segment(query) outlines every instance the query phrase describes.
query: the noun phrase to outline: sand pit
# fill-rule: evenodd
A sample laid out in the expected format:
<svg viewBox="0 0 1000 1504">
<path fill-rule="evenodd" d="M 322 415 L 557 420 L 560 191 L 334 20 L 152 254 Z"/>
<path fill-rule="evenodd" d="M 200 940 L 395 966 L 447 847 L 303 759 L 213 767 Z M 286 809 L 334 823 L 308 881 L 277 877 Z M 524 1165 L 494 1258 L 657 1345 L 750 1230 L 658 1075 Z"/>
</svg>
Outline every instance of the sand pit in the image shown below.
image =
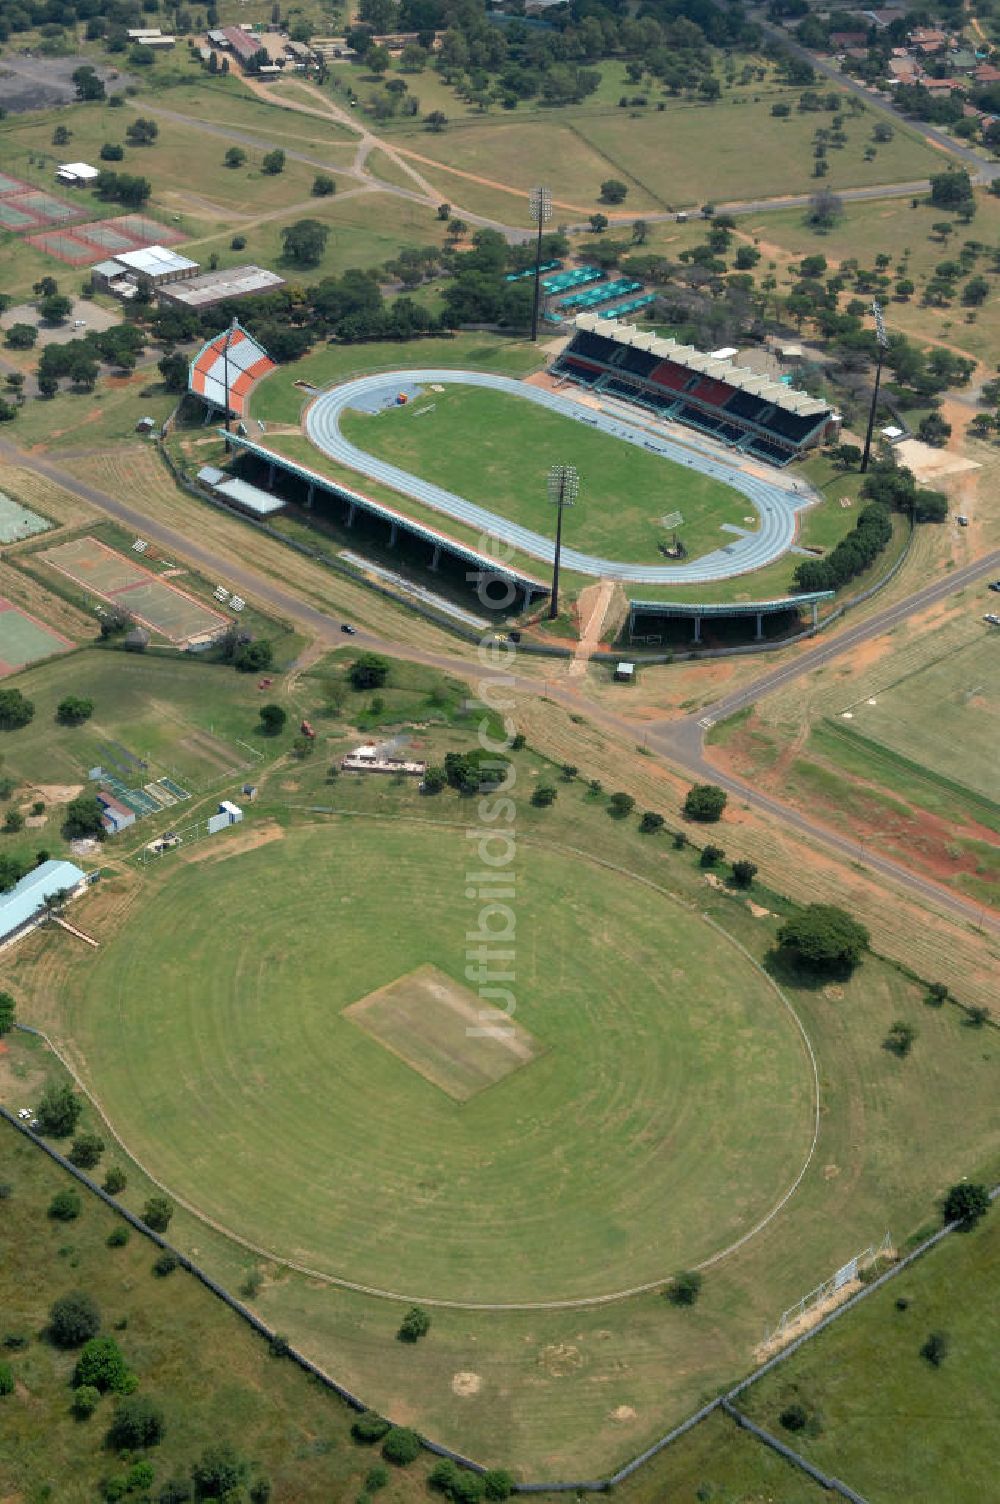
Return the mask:
<svg viewBox="0 0 1000 1504">
<path fill-rule="evenodd" d="M 939 449 L 915 439 L 906 439 L 895 445 L 895 451 L 902 463 L 912 471 L 918 482 L 928 483 L 981 468 L 980 462 L 964 458 L 946 449 Z"/>
</svg>

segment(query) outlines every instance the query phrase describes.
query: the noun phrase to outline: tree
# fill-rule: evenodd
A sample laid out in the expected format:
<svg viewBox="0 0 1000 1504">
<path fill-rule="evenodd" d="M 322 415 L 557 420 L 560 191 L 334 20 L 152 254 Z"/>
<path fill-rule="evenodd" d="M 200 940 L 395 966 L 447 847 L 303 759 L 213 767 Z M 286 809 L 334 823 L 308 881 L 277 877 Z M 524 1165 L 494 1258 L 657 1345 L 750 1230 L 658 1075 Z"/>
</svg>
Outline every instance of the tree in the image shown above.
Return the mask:
<svg viewBox="0 0 1000 1504">
<path fill-rule="evenodd" d="M 943 1216 L 945 1223 L 959 1222 L 966 1230 L 972 1228 L 988 1211 L 991 1203 L 988 1189 L 981 1184 L 962 1181 L 952 1186 L 947 1193 L 943 1203 Z"/>
<path fill-rule="evenodd" d="M 308 266 L 316 265 L 321 261 L 330 232 L 329 227 L 314 219 L 308 218 L 296 222 L 283 228 L 281 234 L 284 256 L 299 265 Z"/>
<path fill-rule="evenodd" d="M 532 805 L 538 807 L 547 807 L 553 804 L 557 797 L 557 789 L 552 783 L 539 783 L 532 792 L 531 799 Z"/>
<path fill-rule="evenodd" d="M 100 1330 L 101 1320 L 99 1309 L 91 1297 L 84 1292 L 76 1291 L 61 1297 L 54 1302 L 50 1309 L 48 1328 L 49 1339 L 59 1348 L 69 1349 L 81 1346 L 96 1336 Z"/>
<path fill-rule="evenodd" d="M 800 1403 L 792 1403 L 782 1410 L 779 1416 L 779 1422 L 783 1428 L 792 1432 L 802 1431 L 808 1423 L 808 1412 Z"/>
<path fill-rule="evenodd" d="M 935 1331 L 930 1333 L 920 1350 L 920 1354 L 933 1368 L 939 1368 L 948 1354 L 950 1347 L 950 1340 L 947 1334 Z"/>
<path fill-rule="evenodd" d="M 665 1293 L 670 1302 L 676 1306 L 683 1307 L 689 1307 L 695 1304 L 699 1296 L 703 1281 L 702 1275 L 696 1271 L 683 1271 L 675 1275 Z"/>
<path fill-rule="evenodd" d="M 16 1009 L 15 999 L 10 992 L 0 990 L 0 1036 L 10 1032 L 14 1024 Z"/>
<path fill-rule="evenodd" d="M 349 670 L 349 677 L 353 688 L 359 691 L 380 688 L 386 684 L 390 669 L 389 659 L 372 652 L 364 652 L 352 663 Z"/>
<path fill-rule="evenodd" d="M 363 59 L 365 67 L 378 76 L 384 75 L 388 70 L 391 60 L 388 49 L 382 45 L 376 44 L 368 48 Z"/>
<path fill-rule="evenodd" d="M 118 1401 L 115 1407 L 112 1422 L 107 1435 L 108 1443 L 113 1449 L 132 1450 L 154 1446 L 160 1442 L 164 1433 L 164 1418 L 162 1410 L 148 1396 L 134 1395 Z"/>
<path fill-rule="evenodd" d="M 79 1168 L 86 1170 L 93 1168 L 98 1162 L 105 1149 L 105 1142 L 98 1134 L 91 1132 L 82 1134 L 74 1138 L 68 1156 L 71 1162 Z"/>
<path fill-rule="evenodd" d="M 259 713 L 263 732 L 269 735 L 275 735 L 281 732 L 287 722 L 287 713 L 283 707 L 277 704 L 269 703 L 260 707 Z"/>
<path fill-rule="evenodd" d="M 490 1501 L 503 1501 L 510 1497 L 514 1489 L 514 1480 L 512 1475 L 504 1469 L 495 1468 L 487 1470 L 483 1477 L 485 1496 Z"/>
<path fill-rule="evenodd" d="M 682 812 L 689 818 L 704 823 L 713 823 L 719 821 L 726 806 L 728 796 L 722 788 L 709 784 L 699 784 L 691 787 L 686 796 Z"/>
<path fill-rule="evenodd" d="M 640 246 L 645 244 L 648 237 L 649 227 L 647 220 L 639 219 L 634 221 L 632 225 L 631 236 L 633 243 Z"/>
<path fill-rule="evenodd" d="M 588 219 L 589 224 L 593 233 L 600 234 L 608 227 L 609 221 L 607 217 L 603 213 L 597 212 L 590 215 Z"/>
<path fill-rule="evenodd" d="M 439 765 L 428 765 L 421 786 L 423 792 L 432 795 L 440 793 L 447 784 L 447 778 L 444 768 Z"/>
<path fill-rule="evenodd" d="M 430 1327 L 431 1320 L 429 1314 L 422 1307 L 414 1305 L 408 1310 L 403 1318 L 397 1333 L 398 1340 L 408 1343 L 415 1343 L 426 1334 Z"/>
<path fill-rule="evenodd" d="M 81 1197 L 72 1189 L 63 1189 L 54 1195 L 48 1209 L 48 1216 L 53 1220 L 66 1222 L 77 1219 L 82 1209 Z"/>
<path fill-rule="evenodd" d="M 230 1491 L 239 1490 L 249 1476 L 249 1464 L 228 1443 L 207 1448 L 191 1470 L 196 1500 L 222 1500 Z"/>
<path fill-rule="evenodd" d="M 10 349 L 25 350 L 32 348 L 36 342 L 38 331 L 35 325 L 22 322 L 16 322 L 5 331 L 5 343 Z"/>
<path fill-rule="evenodd" d="M 127 1393 L 132 1386 L 133 1379 L 118 1344 L 112 1337 L 94 1337 L 86 1342 L 75 1367 L 73 1379 L 74 1387 L 91 1386 L 102 1392 Z"/>
<path fill-rule="evenodd" d="M 613 818 L 620 819 L 625 818 L 633 809 L 635 805 L 635 798 L 626 792 L 620 791 L 611 795 L 609 799 L 608 812 Z"/>
<path fill-rule="evenodd" d="M 382 1447 L 382 1454 L 385 1459 L 399 1466 L 406 1466 L 413 1462 L 421 1452 L 421 1443 L 417 1432 L 407 1427 L 394 1427 L 388 1432 Z"/>
<path fill-rule="evenodd" d="M 0 730 L 13 730 L 22 728 L 30 723 L 34 715 L 34 704 L 17 689 L 0 690 Z"/>
<path fill-rule="evenodd" d="M 945 209 L 961 213 L 970 203 L 974 209 L 974 198 L 971 180 L 967 171 L 955 169 L 932 175 L 930 179 L 930 202 L 933 207 Z"/>
<path fill-rule="evenodd" d="M 447 124 L 447 116 L 438 109 L 429 113 L 425 118 L 425 123 L 428 129 L 435 133 L 439 133 L 443 131 Z"/>
<path fill-rule="evenodd" d="M 830 190 L 822 189 L 811 198 L 806 217 L 806 224 L 820 233 L 831 229 L 843 213 L 843 201 Z"/>
<path fill-rule="evenodd" d="M 155 120 L 139 116 L 127 126 L 125 131 L 126 139 L 133 145 L 152 145 L 159 136 L 159 127 Z"/>
<path fill-rule="evenodd" d="M 354 1439 L 365 1444 L 371 1444 L 384 1438 L 391 1429 L 391 1423 L 373 1411 L 369 1410 L 364 1412 L 352 1423 L 351 1434 Z"/>
<path fill-rule="evenodd" d="M 224 165 L 228 168 L 233 169 L 237 169 L 243 166 L 247 159 L 247 154 L 245 150 L 237 146 L 234 146 L 227 149 L 224 156 Z"/>
<path fill-rule="evenodd" d="M 63 834 L 68 839 L 78 839 L 91 838 L 103 840 L 105 835 L 103 820 L 103 809 L 95 795 L 81 794 L 67 804 L 63 826 Z"/>
<path fill-rule="evenodd" d="M 75 726 L 80 725 L 91 717 L 94 709 L 94 702 L 88 698 L 73 696 L 66 696 L 57 705 L 56 718 L 60 724 Z"/>
<path fill-rule="evenodd" d="M 702 850 L 700 856 L 699 863 L 701 867 L 706 868 L 714 867 L 723 860 L 725 853 L 724 849 L 714 844 L 707 844 Z"/>
<path fill-rule="evenodd" d="M 951 425 L 936 411 L 932 411 L 924 416 L 920 421 L 917 432 L 920 440 L 935 447 L 944 447 L 952 431 Z"/>
<path fill-rule="evenodd" d="M 84 1420 L 90 1418 L 96 1409 L 101 1399 L 100 1391 L 96 1387 L 85 1385 L 75 1390 L 71 1406 L 74 1417 L 79 1420 Z"/>
<path fill-rule="evenodd" d="M 261 162 L 261 171 L 267 175 L 277 175 L 283 172 L 286 159 L 283 149 L 277 148 L 263 155 Z"/>
<path fill-rule="evenodd" d="M 253 641 L 240 643 L 235 649 L 232 659 L 233 664 L 237 671 L 247 673 L 259 672 L 271 666 L 273 659 L 273 646 L 266 638 Z"/>
<path fill-rule="evenodd" d="M 641 833 L 655 833 L 662 829 L 664 822 L 663 816 L 657 812 L 647 810 L 641 816 L 639 828 Z"/>
<path fill-rule="evenodd" d="M 990 293 L 990 284 L 984 276 L 974 276 L 966 284 L 962 293 L 962 304 L 969 307 L 977 307 L 984 303 Z"/>
<path fill-rule="evenodd" d="M 329 174 L 317 174 L 314 179 L 311 191 L 313 196 L 322 197 L 335 195 L 336 187 L 335 181 Z"/>
<path fill-rule="evenodd" d="M 72 81 L 75 87 L 77 99 L 82 102 L 90 102 L 103 100 L 106 96 L 105 86 L 96 73 L 93 67 L 89 65 L 83 65 L 74 70 L 72 77 Z"/>
<path fill-rule="evenodd" d="M 782 924 L 777 936 L 780 948 L 803 968 L 820 973 L 848 975 L 859 962 L 869 943 L 869 931 L 838 906 L 813 903 Z"/>
<path fill-rule="evenodd" d="M 885 1042 L 885 1048 L 899 1057 L 904 1058 L 909 1054 L 917 1035 L 917 1030 L 913 1025 L 904 1020 L 895 1020 L 890 1027 Z"/>
<path fill-rule="evenodd" d="M 75 1129 L 82 1110 L 82 1099 L 74 1092 L 69 1084 L 50 1083 L 43 1092 L 36 1109 L 36 1116 L 41 1132 L 56 1138 L 69 1137 Z"/>
<path fill-rule="evenodd" d="M 757 865 L 745 858 L 732 863 L 732 878 L 734 885 L 740 888 L 749 888 L 758 871 Z"/>
<path fill-rule="evenodd" d="M 612 178 L 601 183 L 600 198 L 601 202 L 613 205 L 623 203 L 628 193 L 628 186 L 620 180 Z"/>
<path fill-rule="evenodd" d="M 103 1184 L 103 1188 L 108 1195 L 119 1195 L 127 1186 L 127 1177 L 125 1172 L 120 1166 L 110 1166 L 105 1173 Z"/>
<path fill-rule="evenodd" d="M 188 363 L 181 354 L 174 352 L 162 356 L 157 364 L 164 386 L 168 392 L 181 393 L 187 391 L 188 375 Z"/>
<path fill-rule="evenodd" d="M 161 1234 L 166 1232 L 173 1214 L 173 1207 L 170 1201 L 162 1196 L 153 1196 L 146 1201 L 142 1216 L 144 1223 L 153 1231 Z"/>
</svg>

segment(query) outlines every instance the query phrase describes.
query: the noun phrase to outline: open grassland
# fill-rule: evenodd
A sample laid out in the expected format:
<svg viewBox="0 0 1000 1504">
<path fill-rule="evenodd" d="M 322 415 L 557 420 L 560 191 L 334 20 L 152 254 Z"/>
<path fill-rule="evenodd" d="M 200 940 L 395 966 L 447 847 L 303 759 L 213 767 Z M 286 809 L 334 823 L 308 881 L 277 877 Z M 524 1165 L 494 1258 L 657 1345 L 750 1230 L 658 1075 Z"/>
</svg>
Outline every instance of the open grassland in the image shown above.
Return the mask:
<svg viewBox="0 0 1000 1504">
<path fill-rule="evenodd" d="M 298 423 L 304 405 L 310 398 L 310 392 L 294 385 L 300 381 L 318 390 L 379 369 L 396 370 L 407 364 L 419 363 L 489 370 L 515 377 L 531 373 L 542 365 L 546 354 L 528 342 L 485 333 L 460 333 L 451 337 L 416 342 L 403 346 L 395 342 L 379 341 L 353 346 L 323 344 L 299 360 L 279 367 L 253 389 L 250 412 L 254 418 L 285 424 Z"/>
<path fill-rule="evenodd" d="M 547 476 L 555 456 L 571 453 L 580 476 L 580 499 L 564 519 L 564 539 L 574 547 L 624 561 L 661 562 L 658 545 L 671 542 L 672 530 L 664 528 L 661 517 L 678 509 L 684 517 L 679 532 L 692 558 L 727 542 L 721 524 L 743 525 L 748 500 L 721 482 L 506 393 L 459 387 L 415 399 L 410 404 L 373 415 L 346 411 L 339 422 L 345 437 L 357 446 L 421 478 L 432 481 L 542 535 L 551 533 L 553 508 L 546 495 Z"/>
<path fill-rule="evenodd" d="M 953 1236 L 762 1381 L 745 1395 L 746 1412 L 764 1427 L 780 1434 L 779 1414 L 788 1404 L 799 1403 L 819 1420 L 815 1435 L 809 1428 L 790 1440 L 811 1462 L 847 1481 L 867 1498 L 899 1504 L 929 1495 L 957 1504 L 979 1504 L 995 1487 L 996 1359 L 1000 1322 L 995 1294 L 1000 1270 L 1000 1226 L 995 1212 L 974 1232 Z M 939 1369 L 932 1366 L 919 1352 L 931 1331 L 947 1334 L 951 1348 Z"/>
<path fill-rule="evenodd" d="M 90 393 L 64 387 L 55 399 L 29 398 L 19 412 L 16 425 L 16 442 L 25 448 L 36 445 L 43 449 L 105 449 L 135 441 L 135 426 L 141 417 L 151 416 L 158 425 L 163 423 L 177 406 L 178 396 L 166 392 L 155 371 L 147 367 L 126 377 L 102 377 L 96 389 Z"/>
<path fill-rule="evenodd" d="M 1000 1150 L 994 1135 L 995 1066 L 982 1046 L 989 1037 L 963 1026 L 960 1010 L 925 1008 L 921 987 L 873 957 L 850 982 L 827 988 L 787 987 L 818 1053 L 824 1103 L 817 1154 L 797 1193 L 772 1225 L 709 1273 L 697 1309 L 681 1313 L 655 1294 L 597 1310 L 509 1313 L 434 1311 L 432 1333 L 416 1350 L 393 1341 L 399 1307 L 308 1280 L 231 1243 L 180 1207 L 171 1232 L 232 1287 L 256 1261 L 266 1277 L 255 1303 L 262 1313 L 376 1405 L 484 1458 L 513 1465 L 523 1477 L 590 1477 L 622 1461 L 748 1367 L 764 1324 L 889 1225 L 898 1242 L 927 1220 L 942 1189 L 962 1174 L 993 1175 Z M 234 842 L 253 842 L 258 822 L 281 821 L 286 838 L 230 858 L 232 867 L 312 841 L 333 863 L 356 842 L 360 814 L 467 822 L 468 806 L 448 792 L 430 806 L 411 785 L 396 787 L 388 780 L 325 780 L 326 762 L 358 739 L 348 726 L 368 697 L 355 695 L 338 718 L 324 717 L 314 680 L 300 678 L 290 691 L 293 714 L 308 714 L 321 731 L 318 753 L 266 790 Z M 664 884 L 715 918 L 761 959 L 773 944 L 775 918 L 752 918 L 742 898 L 709 888 L 693 854 L 636 833 L 634 821 L 614 822 L 581 784 L 563 785 L 551 809 L 534 809 L 525 797 L 537 778 L 553 775 L 543 756 L 529 749 L 517 754 L 518 838 L 528 880 L 548 852 L 536 853 L 532 840 L 600 851 L 603 859 Z M 48 934 L 27 941 L 15 955 L 11 984 L 25 1000 L 21 1016 L 47 1027 L 88 1081 L 110 1062 L 82 1045 L 90 1021 L 69 1003 L 80 977 L 80 951 L 66 937 Z M 538 721 L 525 701 L 514 713 L 533 741 L 545 731 L 557 760 L 576 760 L 585 776 L 604 776 L 606 788 L 633 786 L 646 806 L 672 812 L 671 787 L 651 764 L 642 781 L 591 723 L 569 723 L 558 704 L 545 705 Z M 104 941 L 98 960 L 110 960 L 123 941 L 147 947 L 144 914 L 155 918 L 159 887 L 109 881 L 79 910 L 79 922 Z M 394 1224 L 409 1182 L 367 1140 L 361 1160 L 330 1168 L 392 1189 L 368 1202 L 361 1238 Z M 253 1080 L 238 1087 L 266 1100 L 282 1074 L 288 1034 L 265 1049 L 279 988 L 263 1013 L 232 1025 L 255 1056 Z M 825 870 L 790 847 L 779 854 L 802 888 L 818 878 L 818 895 L 864 909 L 866 879 L 854 874 L 857 894 L 843 894 Z M 384 818 L 373 825 L 383 850 L 398 850 L 404 876 L 415 854 L 450 836 L 419 825 L 386 825 Z M 379 1094 L 371 1129 L 392 1109 L 389 1074 L 422 1095 L 435 1090 L 371 1042 Z M 671 955 L 683 932 L 656 925 L 657 960 L 645 967 L 644 989 L 673 987 Z M 733 855 L 755 852 L 759 831 L 735 808 L 713 835 Z M 616 998 L 610 1029 L 624 1017 L 620 967 L 609 992 L 599 962 L 586 983 L 584 1010 Z M 287 800 L 358 812 L 300 836 Z M 417 733 L 415 752 L 433 758 L 469 744 L 469 732 L 443 728 Z M 335 940 L 341 913 L 370 903 L 345 871 L 323 931 Z M 920 1032 L 910 1058 L 901 1062 L 881 1048 L 887 1029 L 902 1016 Z M 516 912 L 528 975 L 540 964 L 533 903 Z M 295 1084 L 286 1088 L 274 1141 L 290 1143 L 301 1108 Z M 469 1104 L 473 1107 L 531 1078 L 555 1056 L 551 1050 Z M 273 1146 L 256 1132 L 239 1171 L 253 1185 Z M 623 882 L 608 874 L 601 889 L 601 922 L 618 923 Z M 159 1074 L 134 1084 L 167 1120 L 173 1112 Z M 586 866 L 576 859 L 560 925 L 581 922 L 572 910 Z M 248 999 L 260 983 L 256 954 L 245 946 L 240 965 Z M 573 1102 L 597 1089 L 587 1057 L 580 1057 Z M 272 952 L 279 975 L 293 963 L 291 935 L 283 932 Z M 925 920 L 918 929 L 938 961 L 944 933 Z M 446 1187 L 427 1185 L 425 1215 L 434 1220 Z M 464 886 L 464 866 L 420 895 Z M 898 936 L 907 918 L 891 891 L 884 893 Z M 775 916 L 785 907 L 767 888 L 751 895 Z M 177 882 L 178 858 L 164 858 L 167 894 Z M 636 930 L 641 952 L 657 911 L 652 908 Z M 228 1090 L 223 1075 L 204 1092 L 211 1104 Z M 315 955 L 325 942 L 304 928 L 305 953 Z M 133 919 L 123 932 L 114 906 L 128 902 Z M 544 1220 L 550 1247 L 560 1225 L 549 1209 Z M 186 1090 L 193 1059 L 181 1062 L 175 1078 Z M 651 1060 L 667 1046 L 656 1031 L 647 1043 Z M 329 1111 L 339 1112 L 338 1092 L 319 1090 Z M 536 1039 L 545 1041 L 526 1004 L 522 1018 Z M 492 1154 L 475 1163 L 478 1177 L 493 1174 Z M 210 1058 L 221 1060 L 228 1043 L 220 1033 Z M 509 1274 L 494 1245 L 493 1276 Z M 954 952 L 976 969 L 957 932 Z M 569 1155 L 552 1168 L 568 1178 L 573 1168 Z M 586 1139 L 576 1107 L 569 1131 Z M 208 1136 L 193 1151 L 201 1159 L 212 1154 Z M 608 1269 L 616 1269 L 621 1247 L 610 1244 Z M 186 870 L 191 884 L 202 883 L 198 862 Z M 961 1122 L 952 1110 L 956 1092 L 963 1094 Z M 768 881 L 781 864 L 766 853 Z M 516 1252 L 509 1273 L 521 1274 Z"/>
<path fill-rule="evenodd" d="M 72 1415 L 70 1381 L 77 1354 L 56 1349 L 44 1335 L 52 1302 L 73 1291 L 85 1290 L 99 1307 L 103 1334 L 114 1336 L 139 1380 L 139 1392 L 157 1402 L 165 1416 L 163 1443 L 148 1452 L 159 1488 L 178 1473 L 185 1475 L 206 1449 L 225 1441 L 272 1481 L 273 1497 L 315 1504 L 355 1497 L 376 1457 L 350 1440 L 351 1411 L 290 1364 L 269 1357 L 266 1344 L 183 1269 L 159 1279 L 151 1271 L 158 1250 L 134 1231 L 125 1247 L 107 1247 L 107 1237 L 124 1223 L 85 1191 L 82 1215 L 68 1226 L 45 1216 L 53 1196 L 75 1183 L 9 1125 L 0 1122 L 0 1158 L 8 1194 L 4 1203 L 5 1255 L 0 1272 L 0 1295 L 5 1337 L 23 1336 L 25 1347 L 4 1352 L 14 1370 L 16 1391 L 2 1400 L 4 1425 L 0 1431 L 0 1487 L 7 1496 L 32 1500 L 50 1497 L 64 1504 L 92 1504 L 110 1478 L 124 1477 L 128 1467 L 104 1443 L 115 1401 L 105 1396 L 91 1419 L 81 1423 Z M 394 1504 L 422 1493 L 428 1464 L 421 1459 L 408 1473 L 396 1470 L 382 1498 Z"/>
<path fill-rule="evenodd" d="M 80 1050 L 98 1065 L 93 1082 L 117 1131 L 149 1168 L 213 1219 L 286 1258 L 362 1284 L 448 1300 L 512 1302 L 592 1295 L 653 1280 L 712 1255 L 764 1216 L 795 1177 L 810 1147 L 812 1087 L 808 1061 L 793 1021 L 763 979 L 695 917 L 635 884 L 533 849 L 519 873 L 517 1024 L 532 1036 L 512 1074 L 462 1103 L 453 1099 L 465 1083 L 493 1073 L 496 1040 L 467 1035 L 445 1084 L 439 1055 L 453 1053 L 427 1009 L 391 1021 L 372 997 L 428 964 L 453 981 L 465 976 L 464 935 L 477 913 L 464 899 L 465 833 L 351 822 L 302 833 L 226 860 L 225 848 L 157 885 L 150 922 L 105 948 L 82 982 Z M 505 1016 L 473 992 L 473 1028 L 499 1028 Z M 227 945 L 198 917 L 212 909 L 226 913 Z M 243 1179 L 251 1140 L 257 1193 L 248 1204 Z M 161 1006 L 149 1006 L 148 977 L 162 977 Z M 552 1245 L 549 1212 L 559 1202 L 561 1237 Z M 324 1196 L 315 1196 L 315 1166 L 323 1165 Z"/>
</svg>

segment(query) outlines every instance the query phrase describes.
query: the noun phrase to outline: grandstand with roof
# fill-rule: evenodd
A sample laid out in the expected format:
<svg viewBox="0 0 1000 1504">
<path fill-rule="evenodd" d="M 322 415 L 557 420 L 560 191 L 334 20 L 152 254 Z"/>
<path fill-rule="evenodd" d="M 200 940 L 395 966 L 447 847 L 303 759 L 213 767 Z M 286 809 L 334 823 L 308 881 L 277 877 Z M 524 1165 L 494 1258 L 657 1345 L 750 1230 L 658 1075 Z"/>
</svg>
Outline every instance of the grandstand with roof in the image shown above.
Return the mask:
<svg viewBox="0 0 1000 1504">
<path fill-rule="evenodd" d="M 742 453 L 781 466 L 820 442 L 837 437 L 841 420 L 825 401 L 715 355 L 595 313 L 581 312 L 575 317 L 575 334 L 551 366 L 552 374 L 606 396 L 636 404 L 661 418 L 679 421 Z"/>
<path fill-rule="evenodd" d="M 188 390 L 204 401 L 211 412 L 220 412 L 241 419 L 245 416 L 249 394 L 255 382 L 275 368 L 275 363 L 259 343 L 234 319 L 230 327 L 207 342 L 192 360 L 189 369 Z"/>
</svg>

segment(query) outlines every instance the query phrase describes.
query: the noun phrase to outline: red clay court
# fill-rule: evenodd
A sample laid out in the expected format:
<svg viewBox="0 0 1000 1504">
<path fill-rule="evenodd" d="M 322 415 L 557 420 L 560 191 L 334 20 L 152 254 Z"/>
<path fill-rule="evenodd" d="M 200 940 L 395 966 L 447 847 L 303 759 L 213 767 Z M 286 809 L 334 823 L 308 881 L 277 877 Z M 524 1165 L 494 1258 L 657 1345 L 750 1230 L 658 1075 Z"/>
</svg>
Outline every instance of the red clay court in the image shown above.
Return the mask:
<svg viewBox="0 0 1000 1504">
<path fill-rule="evenodd" d="M 154 245 L 173 246 L 185 238 L 183 234 L 145 215 L 133 214 L 110 219 L 52 229 L 26 236 L 28 243 L 68 265 L 75 267 L 89 265 L 120 253 L 143 249 Z M 0 198 L 0 215 L 5 201 Z"/>
<path fill-rule="evenodd" d="M 229 622 L 227 618 L 90 536 L 55 545 L 37 556 L 99 597 L 121 606 L 139 621 L 173 642 L 180 644 L 212 635 Z"/>
</svg>

